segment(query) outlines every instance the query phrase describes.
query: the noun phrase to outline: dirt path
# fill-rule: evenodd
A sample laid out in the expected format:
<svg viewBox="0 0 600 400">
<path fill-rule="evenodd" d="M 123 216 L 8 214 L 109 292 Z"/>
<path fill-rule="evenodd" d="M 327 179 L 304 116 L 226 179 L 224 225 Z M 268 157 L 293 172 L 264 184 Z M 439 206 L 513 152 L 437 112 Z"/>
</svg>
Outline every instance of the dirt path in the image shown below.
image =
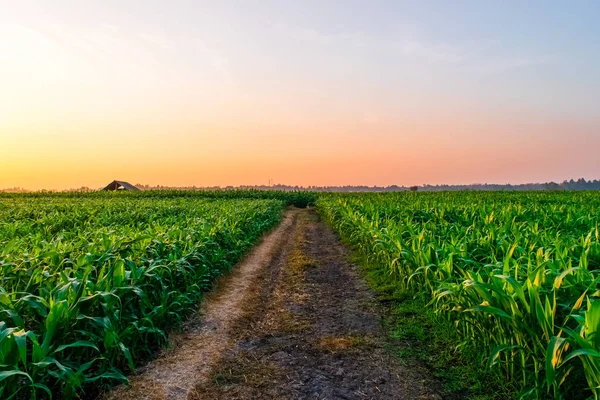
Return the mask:
<svg viewBox="0 0 600 400">
<path fill-rule="evenodd" d="M 218 285 L 214 296 L 204 301 L 201 314 L 190 321 L 182 334 L 176 335 L 172 348 L 133 377 L 130 386 L 118 388 L 109 395 L 109 399 L 310 399 L 439 399 L 422 373 L 401 365 L 384 350 L 385 335 L 382 329 L 373 297 L 348 260 L 348 252 L 329 228 L 321 222 L 314 211 L 293 209 L 287 212 L 281 225 L 263 241 L 235 271 Z"/>
</svg>

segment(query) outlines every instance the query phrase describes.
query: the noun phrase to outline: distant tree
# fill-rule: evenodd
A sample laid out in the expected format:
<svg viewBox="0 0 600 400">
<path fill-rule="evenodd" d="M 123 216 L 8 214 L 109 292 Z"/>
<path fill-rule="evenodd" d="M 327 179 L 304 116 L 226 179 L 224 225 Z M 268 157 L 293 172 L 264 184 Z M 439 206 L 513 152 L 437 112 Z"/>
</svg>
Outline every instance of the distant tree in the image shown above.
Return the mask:
<svg viewBox="0 0 600 400">
<path fill-rule="evenodd" d="M 544 190 L 561 190 L 561 186 L 558 183 L 554 182 L 549 182 L 544 184 Z"/>
<path fill-rule="evenodd" d="M 409 190 L 412 192 L 417 192 L 418 190 L 418 186 L 410 186 Z"/>
</svg>

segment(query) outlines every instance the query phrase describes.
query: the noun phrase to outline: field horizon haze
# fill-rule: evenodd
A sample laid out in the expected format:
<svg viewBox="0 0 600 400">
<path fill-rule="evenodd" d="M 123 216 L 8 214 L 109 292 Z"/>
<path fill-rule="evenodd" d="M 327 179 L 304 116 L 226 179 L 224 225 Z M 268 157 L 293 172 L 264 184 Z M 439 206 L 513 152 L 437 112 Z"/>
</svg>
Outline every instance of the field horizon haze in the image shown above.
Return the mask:
<svg viewBox="0 0 600 400">
<path fill-rule="evenodd" d="M 182 186 L 154 185 L 127 182 L 122 181 L 141 190 L 245 190 L 249 189 L 258 190 L 308 191 L 323 192 L 385 192 L 408 191 L 444 191 L 467 190 L 484 190 L 488 191 L 499 190 L 600 190 L 600 180 L 580 178 L 575 180 L 571 178 L 570 180 L 543 182 L 530 182 L 518 184 L 504 183 L 505 184 L 491 183 L 451 184 L 446 183 L 433 185 L 429 184 L 407 186 L 394 184 L 388 185 L 329 185 L 325 186 L 309 185 L 305 186 L 297 185 L 289 185 L 271 182 L 265 185 L 213 186 L 204 186 L 186 185 Z M 106 185 L 95 187 L 84 186 L 58 189 L 41 188 L 37 190 L 30 190 L 22 187 L 0 188 L 0 193 L 61 192 L 88 192 L 102 190 L 106 190 Z"/>
</svg>

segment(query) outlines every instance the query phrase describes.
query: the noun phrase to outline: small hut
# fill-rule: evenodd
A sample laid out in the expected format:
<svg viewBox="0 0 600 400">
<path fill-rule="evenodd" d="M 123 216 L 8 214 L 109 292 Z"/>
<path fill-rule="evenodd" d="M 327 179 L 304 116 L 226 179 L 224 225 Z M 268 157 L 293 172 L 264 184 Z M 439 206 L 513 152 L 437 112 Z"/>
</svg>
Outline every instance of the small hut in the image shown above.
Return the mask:
<svg viewBox="0 0 600 400">
<path fill-rule="evenodd" d="M 127 182 L 114 180 L 102 189 L 102 190 L 109 191 L 116 191 L 120 190 L 133 191 L 139 191 L 140 189 L 133 185 Z"/>
</svg>

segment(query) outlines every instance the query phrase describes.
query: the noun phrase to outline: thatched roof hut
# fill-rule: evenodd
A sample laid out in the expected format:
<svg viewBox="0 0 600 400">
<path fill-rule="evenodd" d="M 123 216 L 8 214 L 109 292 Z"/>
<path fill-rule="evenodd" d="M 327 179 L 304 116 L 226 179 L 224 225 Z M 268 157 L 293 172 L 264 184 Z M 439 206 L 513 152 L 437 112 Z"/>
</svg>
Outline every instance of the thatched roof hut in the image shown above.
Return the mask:
<svg viewBox="0 0 600 400">
<path fill-rule="evenodd" d="M 127 182 L 114 180 L 102 189 L 102 190 L 113 191 L 120 190 L 135 191 L 139 191 L 140 189 L 133 185 Z"/>
</svg>

